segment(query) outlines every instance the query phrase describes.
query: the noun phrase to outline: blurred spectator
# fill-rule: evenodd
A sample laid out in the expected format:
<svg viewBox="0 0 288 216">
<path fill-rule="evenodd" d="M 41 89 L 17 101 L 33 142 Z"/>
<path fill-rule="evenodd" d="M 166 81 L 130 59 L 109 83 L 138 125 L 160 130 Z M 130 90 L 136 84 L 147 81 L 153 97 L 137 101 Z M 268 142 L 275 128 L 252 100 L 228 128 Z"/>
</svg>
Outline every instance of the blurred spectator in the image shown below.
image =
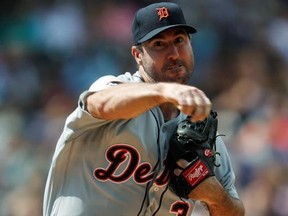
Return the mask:
<svg viewBox="0 0 288 216">
<path fill-rule="evenodd" d="M 34 20 L 35 32 L 38 36 L 38 46 L 44 51 L 46 50 L 52 52 L 59 52 L 63 55 L 70 54 L 71 52 L 76 50 L 84 44 L 86 40 L 86 34 L 85 23 L 83 15 L 84 11 L 81 10 L 81 6 L 74 1 L 70 2 L 61 2 L 44 7 L 38 8 L 32 14 L 31 18 Z"/>
<path fill-rule="evenodd" d="M 283 55 L 284 59 L 288 62 L 288 5 L 287 1 L 283 0 L 279 0 L 278 10 L 279 10 L 275 17 L 272 18 L 268 26 L 266 34 L 267 34 L 268 41 L 271 45 L 272 46 Z"/>
<path fill-rule="evenodd" d="M 2 54 L 2 58 L 0 60 L 0 75 L 1 79 L 0 98 L 0 106 L 8 106 L 17 107 L 24 110 L 34 105 L 34 101 L 38 94 L 40 90 L 40 83 L 39 76 L 38 72 L 25 52 L 20 48 L 16 46 L 11 47 Z"/>
</svg>

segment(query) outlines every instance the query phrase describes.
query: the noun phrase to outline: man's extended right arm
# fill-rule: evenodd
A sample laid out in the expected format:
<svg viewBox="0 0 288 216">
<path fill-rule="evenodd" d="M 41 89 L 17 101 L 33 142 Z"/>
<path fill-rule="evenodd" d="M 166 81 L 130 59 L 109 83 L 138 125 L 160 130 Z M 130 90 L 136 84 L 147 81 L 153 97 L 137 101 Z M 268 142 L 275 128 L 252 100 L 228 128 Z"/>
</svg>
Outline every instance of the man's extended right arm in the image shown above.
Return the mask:
<svg viewBox="0 0 288 216">
<path fill-rule="evenodd" d="M 106 119 L 129 119 L 137 116 L 151 108 L 166 103 L 171 103 L 182 112 L 188 115 L 193 114 L 195 120 L 204 119 L 209 114 L 211 107 L 210 101 L 203 92 L 195 87 L 173 83 L 122 83 L 99 91 L 92 94 L 87 97 L 87 109 L 94 117 Z"/>
</svg>

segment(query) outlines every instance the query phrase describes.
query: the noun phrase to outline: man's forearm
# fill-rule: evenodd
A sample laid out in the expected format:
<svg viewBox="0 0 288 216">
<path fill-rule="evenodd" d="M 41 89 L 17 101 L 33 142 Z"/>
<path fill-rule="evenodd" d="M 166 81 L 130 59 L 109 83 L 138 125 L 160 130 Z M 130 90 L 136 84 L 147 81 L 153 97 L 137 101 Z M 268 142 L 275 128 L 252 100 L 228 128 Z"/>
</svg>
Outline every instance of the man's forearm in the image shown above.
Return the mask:
<svg viewBox="0 0 288 216">
<path fill-rule="evenodd" d="M 216 204 L 208 205 L 208 208 L 211 216 L 244 216 L 245 214 L 245 212 L 243 204 L 240 199 L 233 198 L 228 195 L 227 194 L 227 198 L 224 200 Z"/>
<path fill-rule="evenodd" d="M 244 206 L 242 202 L 238 199 L 231 197 L 227 191 L 223 187 L 215 177 L 210 177 L 192 191 L 189 195 L 190 198 L 195 200 L 199 200 L 205 203 L 206 203 L 207 206 L 209 210 L 211 216 L 244 216 L 245 214 Z"/>
<path fill-rule="evenodd" d="M 161 96 L 158 89 L 158 85 L 154 84 L 145 84 L 147 83 L 139 84 L 120 84 L 117 86 L 106 89 L 88 96 L 87 101 L 87 108 L 90 113 L 94 116 L 99 118 L 110 119 L 116 119 L 120 118 L 125 119 L 132 118 L 142 113 L 152 107 L 159 105 L 162 101 L 160 100 Z"/>
<path fill-rule="evenodd" d="M 210 198 L 208 195 L 209 199 L 209 203 L 207 203 L 208 208 L 211 216 L 244 216 L 245 212 L 243 204 L 241 200 L 231 197 L 218 181 L 214 182 L 214 186 L 213 188 L 211 187 L 211 194 L 213 194 Z M 213 184 L 209 185 L 213 186 Z"/>
<path fill-rule="evenodd" d="M 129 119 L 135 117 L 144 112 L 154 107 L 164 103 L 170 104 L 174 109 L 174 111 L 178 109 L 185 114 L 192 115 L 194 120 L 202 120 L 207 117 L 211 109 L 211 102 L 203 92 L 195 87 L 173 83 L 156 83 L 152 84 L 144 83 L 124 83 L 113 87 L 108 88 L 90 95 L 87 98 L 87 109 L 94 117 L 106 119 Z"/>
</svg>

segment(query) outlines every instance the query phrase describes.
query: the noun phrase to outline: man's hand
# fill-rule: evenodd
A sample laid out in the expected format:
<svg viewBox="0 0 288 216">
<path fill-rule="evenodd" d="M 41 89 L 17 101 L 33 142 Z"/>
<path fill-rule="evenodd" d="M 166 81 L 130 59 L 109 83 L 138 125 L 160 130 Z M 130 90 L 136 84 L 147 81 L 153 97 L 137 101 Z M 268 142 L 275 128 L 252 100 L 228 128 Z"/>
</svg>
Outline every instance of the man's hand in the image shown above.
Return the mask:
<svg viewBox="0 0 288 216">
<path fill-rule="evenodd" d="M 194 121 L 200 121 L 205 119 L 209 114 L 211 110 L 211 103 L 209 99 L 205 94 L 204 92 L 197 88 L 192 86 L 184 85 L 173 83 L 164 83 L 163 87 L 162 88 L 162 94 L 166 101 L 166 102 L 170 102 L 174 104 L 179 110 L 187 115 L 191 116 L 191 120 Z"/>
</svg>

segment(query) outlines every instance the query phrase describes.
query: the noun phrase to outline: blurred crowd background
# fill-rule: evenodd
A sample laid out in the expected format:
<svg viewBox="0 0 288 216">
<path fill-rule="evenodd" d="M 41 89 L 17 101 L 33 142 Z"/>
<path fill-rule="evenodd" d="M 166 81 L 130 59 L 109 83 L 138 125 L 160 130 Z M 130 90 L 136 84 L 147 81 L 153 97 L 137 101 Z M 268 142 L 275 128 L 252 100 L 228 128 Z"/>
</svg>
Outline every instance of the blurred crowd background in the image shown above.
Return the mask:
<svg viewBox="0 0 288 216">
<path fill-rule="evenodd" d="M 79 94 L 86 89 L 99 77 L 105 74 L 117 75 L 126 71 L 135 72 L 136 65 L 130 53 L 132 42 L 130 27 L 133 15 L 137 8 L 146 4 L 159 1 L 137 0 L 108 0 L 104 1 L 96 0 L 2 0 L 0 6 L 0 216 L 42 216 L 42 202 L 44 186 L 54 148 L 68 114 L 76 107 Z M 199 30 L 191 39 L 195 54 L 196 64 L 191 84 L 203 89 L 211 99 L 219 114 L 219 130 L 230 152 L 237 179 L 236 183 L 240 195 L 246 207 L 246 216 L 288 216 L 288 59 L 288 0 L 175 0 L 183 9 L 188 22 Z"/>
</svg>

